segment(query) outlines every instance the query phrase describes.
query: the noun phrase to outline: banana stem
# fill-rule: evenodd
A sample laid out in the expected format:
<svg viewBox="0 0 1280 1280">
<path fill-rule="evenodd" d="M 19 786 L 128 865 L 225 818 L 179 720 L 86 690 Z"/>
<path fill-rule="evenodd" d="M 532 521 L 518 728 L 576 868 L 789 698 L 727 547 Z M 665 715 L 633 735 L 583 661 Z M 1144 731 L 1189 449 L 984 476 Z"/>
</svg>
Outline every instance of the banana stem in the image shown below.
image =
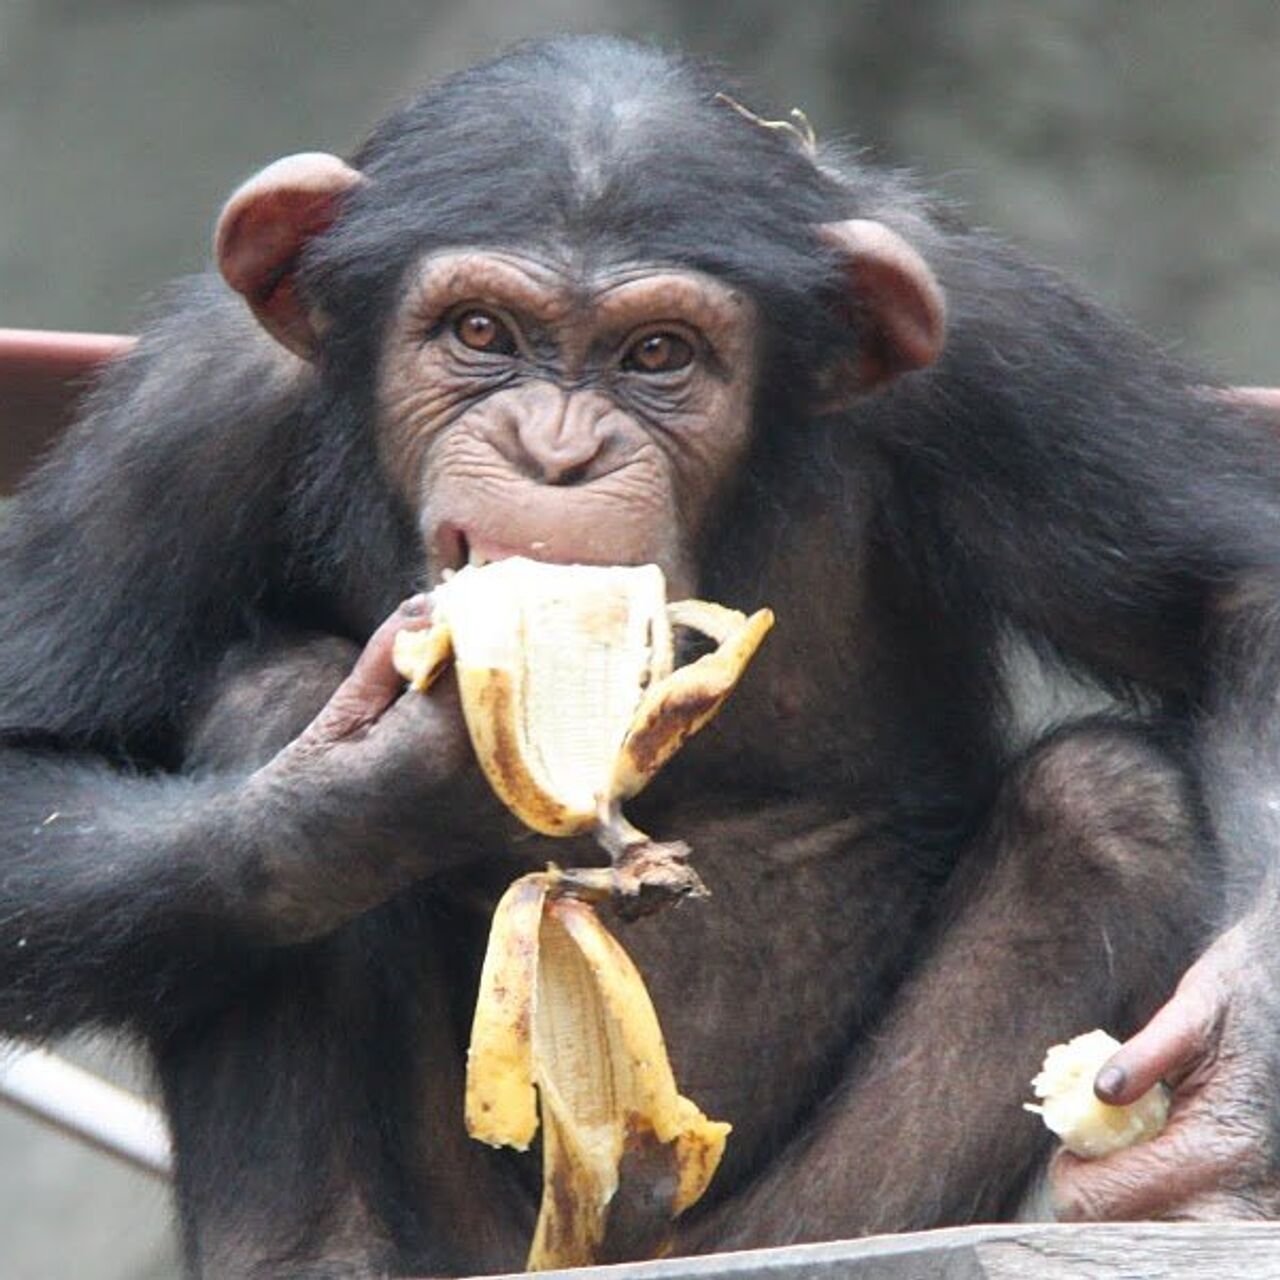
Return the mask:
<svg viewBox="0 0 1280 1280">
<path fill-rule="evenodd" d="M 633 920 L 652 913 L 677 900 L 710 896 L 698 873 L 688 863 L 690 848 L 684 841 L 657 842 L 638 829 L 622 814 L 620 800 L 600 802 L 595 835 L 600 844 L 610 856 L 612 866 L 564 869 L 552 865 L 549 869 L 551 893 L 578 898 L 594 905 L 608 904 L 620 919 Z"/>
</svg>

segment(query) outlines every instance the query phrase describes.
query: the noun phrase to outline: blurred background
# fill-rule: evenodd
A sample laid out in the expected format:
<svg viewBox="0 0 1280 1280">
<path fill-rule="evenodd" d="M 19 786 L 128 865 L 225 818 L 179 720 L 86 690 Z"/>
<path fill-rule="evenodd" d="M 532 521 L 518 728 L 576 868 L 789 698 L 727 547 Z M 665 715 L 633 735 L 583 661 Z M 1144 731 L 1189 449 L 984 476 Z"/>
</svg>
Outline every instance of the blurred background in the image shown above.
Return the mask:
<svg viewBox="0 0 1280 1280">
<path fill-rule="evenodd" d="M 889 162 L 913 166 L 983 222 L 1061 268 L 1171 345 L 1235 382 L 1280 382 L 1280 7 L 1271 0 L 1165 0 L 1156 6 L 1104 0 L 1025 4 L 1004 0 L 525 0 L 519 6 L 473 0 L 0 0 L 0 325 L 128 331 L 139 323 L 151 296 L 169 277 L 202 268 L 215 210 L 240 179 L 279 154 L 305 149 L 349 150 L 378 116 L 428 78 L 476 61 L 527 35 L 576 30 L 610 31 L 677 45 L 722 59 L 759 88 L 750 105 L 765 115 L 802 105 L 822 136 L 845 135 Z M 98 1280 L 149 1280 L 178 1273 L 163 1190 L 0 1109 L 0 1278 L 94 1277 Z M 127 1057 L 99 1045 L 75 1050 L 129 1077 Z"/>
</svg>

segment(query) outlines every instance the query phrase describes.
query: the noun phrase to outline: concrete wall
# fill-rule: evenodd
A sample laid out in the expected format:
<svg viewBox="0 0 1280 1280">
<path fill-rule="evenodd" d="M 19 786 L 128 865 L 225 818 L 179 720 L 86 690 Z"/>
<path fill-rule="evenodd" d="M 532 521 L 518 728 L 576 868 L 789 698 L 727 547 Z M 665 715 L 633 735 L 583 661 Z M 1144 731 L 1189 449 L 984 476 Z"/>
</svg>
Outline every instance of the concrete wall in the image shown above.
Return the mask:
<svg viewBox="0 0 1280 1280">
<path fill-rule="evenodd" d="M 557 30 L 609 30 L 669 41 L 720 56 L 758 83 L 775 108 L 802 104 L 823 134 L 850 134 L 890 158 L 917 166 L 987 222 L 1091 284 L 1104 299 L 1238 378 L 1280 377 L 1274 339 L 1280 326 L 1280 121 L 1280 7 L 1267 0 L 1166 0 L 1158 6 L 1099 0 L 1033 6 L 1005 0 L 831 0 L 785 3 L 773 0 L 531 0 L 516 7 L 487 0 L 241 0 L 0 0 L 0 294 L 5 322 L 63 326 L 117 326 L 138 323 L 143 300 L 169 277 L 203 264 L 211 218 L 230 187 L 261 163 L 291 149 L 348 149 L 383 109 L 427 78 L 490 53 L 516 37 Z"/>
</svg>

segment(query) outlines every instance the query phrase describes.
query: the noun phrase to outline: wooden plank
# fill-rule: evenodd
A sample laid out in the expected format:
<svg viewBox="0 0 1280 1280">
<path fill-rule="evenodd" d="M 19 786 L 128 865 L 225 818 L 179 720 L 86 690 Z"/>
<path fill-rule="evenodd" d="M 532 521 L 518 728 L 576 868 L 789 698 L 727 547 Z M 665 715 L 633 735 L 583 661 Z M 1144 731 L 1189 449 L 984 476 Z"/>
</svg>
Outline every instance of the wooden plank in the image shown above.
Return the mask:
<svg viewBox="0 0 1280 1280">
<path fill-rule="evenodd" d="M 1226 1280 L 1237 1277 L 1280 1280 L 1280 1224 L 1145 1224 L 1039 1227 L 974 1246 L 987 1280 L 1167 1280 Z"/>
<path fill-rule="evenodd" d="M 0 494 L 11 492 L 39 455 L 53 442 L 69 423 L 83 390 L 104 363 L 132 349 L 135 339 L 114 335 L 0 329 Z"/>
<path fill-rule="evenodd" d="M 891 1236 L 542 1273 L 546 1280 L 1238 1280 L 1280 1280 L 1280 1223 L 1129 1223 L 1077 1225 L 1055 1224 L 963 1227 Z"/>
</svg>

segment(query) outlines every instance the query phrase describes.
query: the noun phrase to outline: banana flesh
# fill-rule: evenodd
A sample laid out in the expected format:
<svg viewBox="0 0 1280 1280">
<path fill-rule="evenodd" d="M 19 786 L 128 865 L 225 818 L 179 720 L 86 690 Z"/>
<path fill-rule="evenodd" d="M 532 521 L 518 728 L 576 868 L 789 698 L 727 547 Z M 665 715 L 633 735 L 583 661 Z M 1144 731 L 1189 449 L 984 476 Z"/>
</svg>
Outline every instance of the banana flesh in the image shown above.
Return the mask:
<svg viewBox="0 0 1280 1280">
<path fill-rule="evenodd" d="M 543 1195 L 527 1266 L 535 1270 L 588 1264 L 610 1249 L 660 1253 L 670 1237 L 672 1220 L 701 1196 L 718 1166 L 730 1126 L 711 1120 L 677 1090 L 657 1018 L 639 973 L 589 904 L 557 894 L 556 872 L 523 876 L 508 889 L 494 915 L 468 1054 L 465 1116 L 470 1136 L 491 1145 L 527 1149 L 542 1120 Z"/>
<path fill-rule="evenodd" d="M 478 758 L 494 791 L 520 820 L 543 835 L 566 836 L 595 832 L 612 852 L 647 840 L 621 817 L 620 802 L 638 793 L 686 740 L 716 715 L 774 621 L 767 608 L 750 616 L 707 602 L 686 601 L 667 606 L 663 573 L 657 566 L 571 566 L 547 564 L 518 557 L 460 570 L 433 592 L 433 625 L 426 631 L 400 633 L 395 642 L 395 666 L 413 687 L 426 691 L 453 655 L 467 725 Z M 718 648 L 687 666 L 674 670 L 673 623 L 703 632 L 718 642 Z"/>
<path fill-rule="evenodd" d="M 1030 1083 L 1040 1103 L 1025 1103 L 1023 1108 L 1041 1116 L 1045 1124 L 1071 1153 L 1084 1158 L 1099 1158 L 1158 1135 L 1165 1123 L 1169 1112 L 1169 1090 L 1159 1083 L 1132 1104 L 1117 1107 L 1100 1101 L 1093 1092 L 1093 1081 L 1104 1063 L 1122 1046 L 1104 1030 L 1095 1030 L 1049 1048 L 1040 1073 Z"/>
</svg>

